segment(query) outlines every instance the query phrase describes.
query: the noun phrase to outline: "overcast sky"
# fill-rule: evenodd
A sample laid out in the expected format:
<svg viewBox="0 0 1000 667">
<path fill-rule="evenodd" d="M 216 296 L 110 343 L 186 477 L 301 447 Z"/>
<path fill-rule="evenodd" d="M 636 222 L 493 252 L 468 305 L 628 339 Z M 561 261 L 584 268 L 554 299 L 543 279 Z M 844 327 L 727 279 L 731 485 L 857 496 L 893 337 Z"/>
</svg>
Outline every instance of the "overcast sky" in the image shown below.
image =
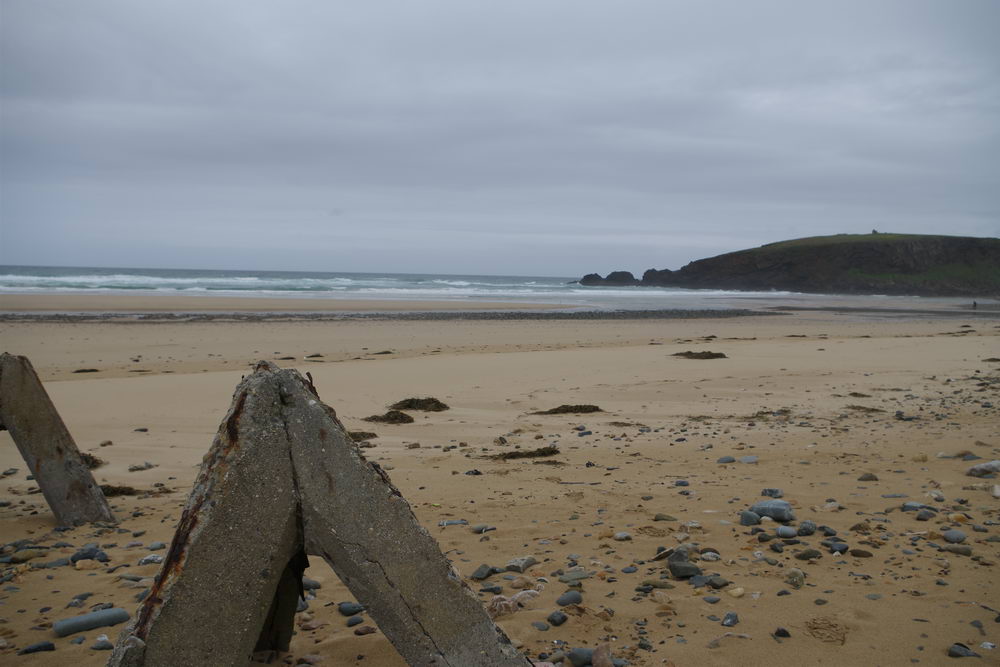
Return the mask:
<svg viewBox="0 0 1000 667">
<path fill-rule="evenodd" d="M 690 260 L 786 238 L 869 230 L 1000 236 L 1000 1 L 984 0 L 650 2 L 593 0 L 416 1 L 0 0 L 0 262 L 18 264 L 516 274 L 574 276 L 617 269 L 677 268 Z"/>
</svg>

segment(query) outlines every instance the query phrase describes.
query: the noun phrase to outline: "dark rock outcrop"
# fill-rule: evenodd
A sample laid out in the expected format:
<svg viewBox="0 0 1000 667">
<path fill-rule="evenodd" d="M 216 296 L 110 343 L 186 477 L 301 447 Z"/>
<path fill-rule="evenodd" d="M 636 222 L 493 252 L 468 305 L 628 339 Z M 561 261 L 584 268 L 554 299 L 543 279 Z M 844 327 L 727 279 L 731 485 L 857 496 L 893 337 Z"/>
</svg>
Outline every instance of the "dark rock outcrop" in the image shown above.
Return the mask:
<svg viewBox="0 0 1000 667">
<path fill-rule="evenodd" d="M 994 296 L 1000 293 L 1000 239 L 902 234 L 839 235 L 791 240 L 694 261 L 676 271 L 649 269 L 643 275 L 639 285 L 689 288 L 693 289 L 780 290 L 822 293 L 887 294 L 935 296 Z M 591 273 L 584 285 L 608 285 L 607 280 Z M 626 272 L 614 272 L 609 277 Z"/>
<path fill-rule="evenodd" d="M 636 286 L 641 284 L 630 271 L 614 271 L 604 278 L 597 274 L 589 274 L 585 276 L 579 281 L 581 285 L 594 286 Z"/>
</svg>

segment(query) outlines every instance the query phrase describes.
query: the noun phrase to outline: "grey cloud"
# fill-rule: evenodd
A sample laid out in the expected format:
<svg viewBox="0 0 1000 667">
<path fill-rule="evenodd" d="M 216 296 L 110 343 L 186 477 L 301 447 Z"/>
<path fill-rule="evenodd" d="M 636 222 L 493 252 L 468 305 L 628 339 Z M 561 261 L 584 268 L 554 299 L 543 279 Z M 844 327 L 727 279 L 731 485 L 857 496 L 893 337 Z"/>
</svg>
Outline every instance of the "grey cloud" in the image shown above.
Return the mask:
<svg viewBox="0 0 1000 667">
<path fill-rule="evenodd" d="M 5 0 L 0 28 L 0 152 L 0 261 L 14 263 L 433 271 L 577 275 L 585 271 L 676 266 L 699 257 L 788 237 L 872 229 L 983 235 L 1000 234 L 1000 59 L 991 26 L 1000 25 L 1000 5 L 986 0 L 811 3 L 789 2 L 510 2 L 497 5 L 451 1 L 360 3 L 288 2 L 282 3 Z"/>
</svg>

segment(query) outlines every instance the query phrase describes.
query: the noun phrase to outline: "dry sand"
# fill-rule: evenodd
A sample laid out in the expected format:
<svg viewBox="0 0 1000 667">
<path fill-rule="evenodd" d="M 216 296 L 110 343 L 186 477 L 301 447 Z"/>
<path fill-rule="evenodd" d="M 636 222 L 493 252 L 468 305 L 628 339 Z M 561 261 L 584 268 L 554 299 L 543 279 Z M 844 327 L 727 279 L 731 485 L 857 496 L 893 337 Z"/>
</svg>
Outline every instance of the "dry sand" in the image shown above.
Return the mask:
<svg viewBox="0 0 1000 667">
<path fill-rule="evenodd" d="M 364 454 L 384 467 L 462 575 L 527 554 L 540 561 L 528 574 L 532 584 L 545 580 L 542 595 L 499 622 L 530 656 L 605 642 L 634 665 L 866 665 L 945 664 L 948 646 L 962 641 L 996 665 L 1000 651 L 979 648 L 984 641 L 1000 643 L 1000 586 L 997 576 L 1000 501 L 990 496 L 992 481 L 967 477 L 963 451 L 991 460 L 1000 457 L 1000 363 L 1000 321 L 994 319 L 903 320 L 828 313 L 803 313 L 782 317 L 653 321 L 61 323 L 0 322 L 0 348 L 31 358 L 80 447 L 108 462 L 94 472 L 99 481 L 159 491 L 154 495 L 112 498 L 120 530 L 84 527 L 58 534 L 7 433 L 0 434 L 0 470 L 18 468 L 0 481 L 2 541 L 68 542 L 39 561 L 67 557 L 87 542 L 99 542 L 119 570 L 19 567 L 15 579 L 0 585 L 0 655 L 6 665 L 101 665 L 109 654 L 88 648 L 102 631 L 115 640 L 120 627 L 89 631 L 81 646 L 53 637 L 51 623 L 108 602 L 133 612 L 148 582 L 128 583 L 119 574 L 155 575 L 158 567 L 136 565 L 153 541 L 169 542 L 192 481 L 242 374 L 261 357 L 311 373 L 321 396 L 350 428 L 378 433 Z M 324 563 L 315 560 L 307 575 L 322 583 L 293 641 L 292 662 L 310 653 L 330 665 L 402 665 L 383 635 L 354 636 L 332 603 L 354 599 Z M 869 557 L 831 554 L 815 535 L 776 553 L 738 522 L 738 512 L 758 501 L 764 487 L 780 487 L 799 519 L 826 525 Z M 698 565 L 733 582 L 719 592 L 672 579 L 653 557 L 658 548 L 693 542 L 717 550 L 722 559 Z M 452 407 L 444 413 L 413 413 L 416 423 L 391 427 L 361 420 L 408 396 L 436 396 Z M 566 609 L 570 620 L 543 632 L 531 625 L 547 618 L 567 586 L 557 579 L 575 563 L 593 575 L 582 581 L 583 606 Z M 562 451 L 552 458 L 496 462 L 484 456 L 552 444 Z M 940 532 L 955 525 L 965 532 L 973 557 L 940 551 Z M 566 403 L 597 403 L 605 412 L 581 416 L 529 414 Z M 936 519 L 924 522 L 897 508 L 908 500 L 940 508 Z M 15 657 L 15 650 L 44 639 L 55 642 L 56 651 Z M 727 359 L 687 360 L 671 355 L 686 350 L 725 352 Z M 806 573 L 801 590 L 784 583 L 790 568 Z M 804 548 L 818 548 L 823 556 L 809 563 L 793 556 Z M 757 456 L 757 463 L 717 464 L 722 456 Z M 496 574 L 485 581 L 513 593 L 512 580 Z M 93 592 L 82 608 L 65 608 L 75 594 Z M 737 627 L 722 627 L 720 621 L 730 610 L 740 615 Z M 496 528 L 481 536 L 469 529 L 478 523 Z M 779 625 L 791 632 L 788 640 L 771 638 Z M 137 473 L 126 468 L 149 461 L 156 467 Z M 438 524 L 464 518 L 470 526 Z M 857 481 L 870 471 L 879 481 Z"/>
</svg>

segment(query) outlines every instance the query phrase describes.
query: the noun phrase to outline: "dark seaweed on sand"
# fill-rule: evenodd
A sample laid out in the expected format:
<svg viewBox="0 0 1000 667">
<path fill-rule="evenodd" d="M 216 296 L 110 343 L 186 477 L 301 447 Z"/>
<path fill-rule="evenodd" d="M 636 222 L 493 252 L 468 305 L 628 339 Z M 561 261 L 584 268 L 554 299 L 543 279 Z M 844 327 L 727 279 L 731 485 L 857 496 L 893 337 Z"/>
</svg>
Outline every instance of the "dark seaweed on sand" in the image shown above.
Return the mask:
<svg viewBox="0 0 1000 667">
<path fill-rule="evenodd" d="M 494 460 L 505 460 L 542 457 L 557 455 L 561 452 L 556 446 L 547 446 L 541 448 L 530 450 L 517 450 L 505 452 L 498 454 L 487 457 Z"/>
<path fill-rule="evenodd" d="M 145 492 L 130 486 L 120 485 L 101 484 L 100 488 L 105 497 L 128 496 L 133 496 L 141 494 Z"/>
<path fill-rule="evenodd" d="M 377 438 L 378 436 L 375 432 L 359 431 L 349 431 L 348 434 L 352 441 L 358 442 Z"/>
<path fill-rule="evenodd" d="M 571 414 L 585 414 L 590 413 L 603 412 L 603 410 L 596 405 L 584 404 L 572 405 L 564 404 L 554 408 L 543 411 L 535 412 L 531 414 L 542 415 Z"/>
<path fill-rule="evenodd" d="M 382 415 L 373 415 L 365 418 L 362 420 L 369 422 L 392 424 L 406 424 L 411 423 L 415 420 L 411 416 L 397 410 L 391 410 Z"/>
<path fill-rule="evenodd" d="M 433 397 L 420 398 L 412 397 L 396 402 L 389 407 L 394 410 L 412 410 L 438 412 L 450 409 L 448 405 Z"/>
<path fill-rule="evenodd" d="M 688 359 L 707 360 L 712 359 L 729 358 L 723 353 L 708 351 L 695 352 L 693 351 L 682 352 L 674 353 L 672 356 Z"/>
</svg>

